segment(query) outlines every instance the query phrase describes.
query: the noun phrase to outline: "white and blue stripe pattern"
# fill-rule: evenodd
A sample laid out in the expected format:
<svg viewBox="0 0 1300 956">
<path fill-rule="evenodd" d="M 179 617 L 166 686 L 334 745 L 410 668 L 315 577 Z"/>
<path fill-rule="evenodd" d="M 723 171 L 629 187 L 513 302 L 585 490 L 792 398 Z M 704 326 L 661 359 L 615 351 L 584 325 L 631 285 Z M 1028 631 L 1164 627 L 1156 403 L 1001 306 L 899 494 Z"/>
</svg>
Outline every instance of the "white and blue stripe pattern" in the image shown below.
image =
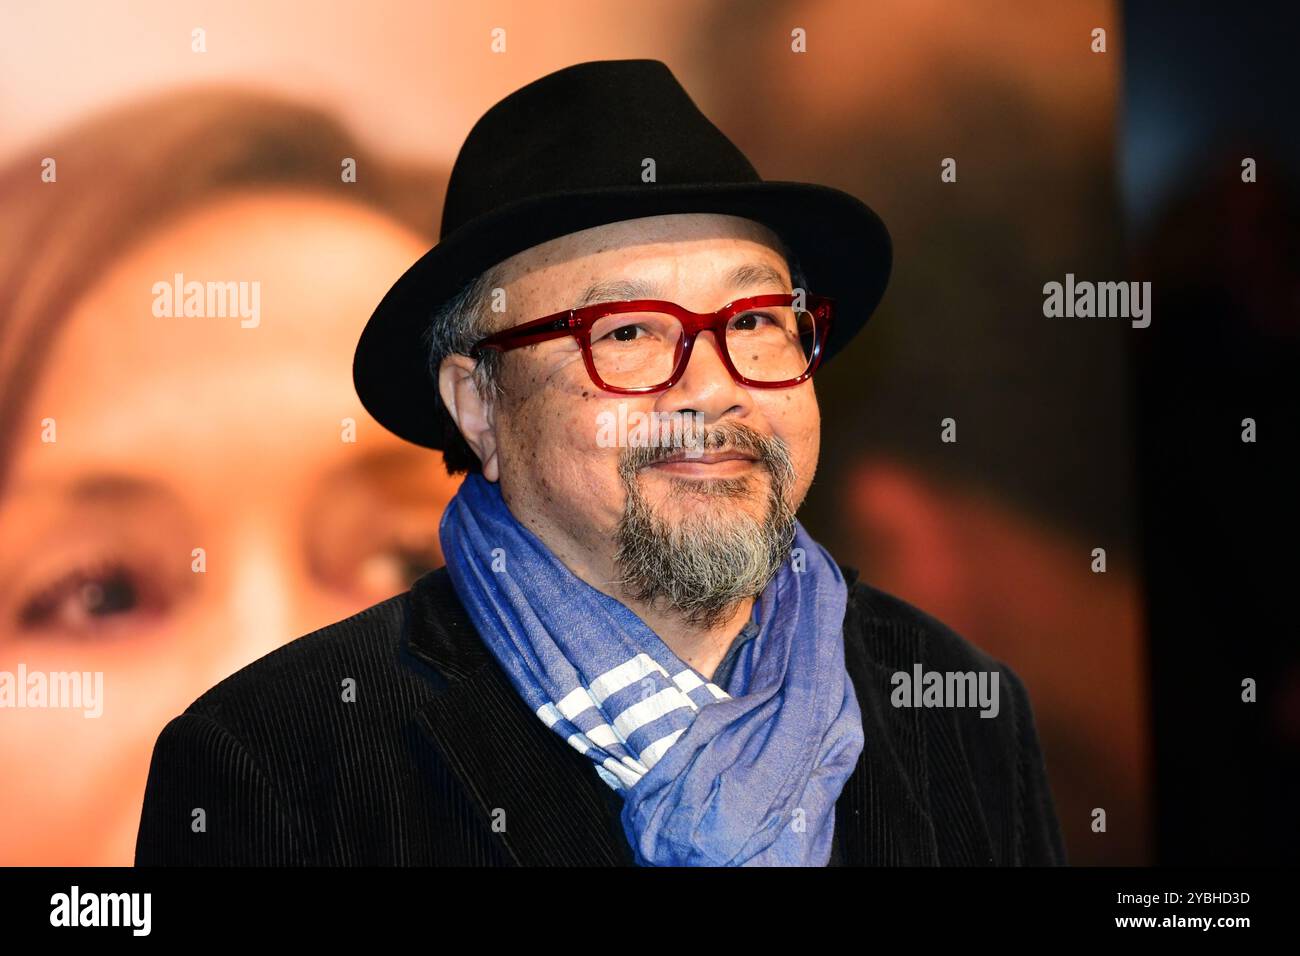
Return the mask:
<svg viewBox="0 0 1300 956">
<path fill-rule="evenodd" d="M 718 686 L 703 679 L 698 672 L 676 661 L 680 669 L 674 674 L 643 652 L 595 678 L 587 688 L 577 687 L 557 703 L 548 701 L 535 711 L 541 720 L 583 754 L 591 756 L 602 779 L 617 791 L 632 787 L 650 769 L 687 728 L 701 706 L 730 696 Z"/>
<path fill-rule="evenodd" d="M 802 550 L 807 569 L 794 571 L 788 562 L 754 604 L 757 635 L 739 648 L 727 692 L 681 661 L 645 623 L 626 606 L 579 579 L 509 512 L 495 483 L 471 473 L 446 509 L 439 532 L 452 583 L 481 637 L 526 703 L 550 729 L 588 758 L 607 785 L 623 794 L 622 824 L 641 865 L 825 865 L 830 855 L 835 802 L 863 750 L 863 734 L 857 700 L 844 666 L 843 627 L 847 590 L 836 563 L 797 525 L 794 545 Z"/>
</svg>

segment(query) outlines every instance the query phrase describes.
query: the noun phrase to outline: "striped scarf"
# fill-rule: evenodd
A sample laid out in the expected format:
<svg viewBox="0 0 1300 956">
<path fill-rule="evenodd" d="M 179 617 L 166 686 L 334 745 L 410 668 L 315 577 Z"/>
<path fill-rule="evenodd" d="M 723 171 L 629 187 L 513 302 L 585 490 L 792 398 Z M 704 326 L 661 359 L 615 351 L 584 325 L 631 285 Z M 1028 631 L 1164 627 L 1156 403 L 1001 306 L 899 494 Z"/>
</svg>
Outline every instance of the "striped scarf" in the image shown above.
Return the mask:
<svg viewBox="0 0 1300 956">
<path fill-rule="evenodd" d="M 495 483 L 471 473 L 446 509 L 439 532 L 452 583 L 481 637 L 532 711 L 566 742 L 591 759 L 600 778 L 623 796 L 622 825 L 639 865 L 825 865 L 830 857 L 836 801 L 864 745 L 859 706 L 845 669 L 842 630 L 848 592 L 839 568 L 826 551 L 797 524 L 793 555 L 756 601 L 753 616 L 760 633 L 741 647 L 726 691 L 686 664 L 628 607 L 577 578 L 508 510 Z"/>
</svg>

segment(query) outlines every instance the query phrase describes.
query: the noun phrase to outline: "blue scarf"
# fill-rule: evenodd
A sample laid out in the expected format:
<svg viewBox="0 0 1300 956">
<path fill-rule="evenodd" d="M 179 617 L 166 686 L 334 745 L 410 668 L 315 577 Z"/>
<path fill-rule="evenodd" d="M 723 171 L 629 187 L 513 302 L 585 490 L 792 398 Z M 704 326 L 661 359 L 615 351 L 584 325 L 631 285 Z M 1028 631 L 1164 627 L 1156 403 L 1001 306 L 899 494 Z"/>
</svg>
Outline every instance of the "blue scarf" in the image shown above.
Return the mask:
<svg viewBox="0 0 1300 956">
<path fill-rule="evenodd" d="M 547 726 L 594 762 L 597 774 L 624 797 L 621 822 L 639 865 L 826 865 L 831 853 L 835 804 L 864 747 L 859 705 L 845 669 L 842 630 L 848 590 L 832 557 L 797 524 L 793 555 L 756 601 L 753 614 L 759 635 L 741 646 L 726 690 L 683 663 L 630 608 L 579 579 L 509 512 L 497 485 L 471 473 L 448 506 L 440 524 L 441 543 L 453 585 L 479 633 L 524 700 Z"/>
</svg>

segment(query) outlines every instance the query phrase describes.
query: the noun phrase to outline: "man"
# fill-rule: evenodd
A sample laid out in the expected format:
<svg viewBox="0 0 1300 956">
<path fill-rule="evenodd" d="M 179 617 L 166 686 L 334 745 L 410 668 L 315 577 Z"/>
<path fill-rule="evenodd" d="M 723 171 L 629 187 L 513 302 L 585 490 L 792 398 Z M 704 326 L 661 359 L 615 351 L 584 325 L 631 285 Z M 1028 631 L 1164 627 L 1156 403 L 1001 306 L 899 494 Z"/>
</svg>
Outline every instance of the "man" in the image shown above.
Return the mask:
<svg viewBox="0 0 1300 956">
<path fill-rule="evenodd" d="M 817 467 L 821 416 L 810 377 L 860 329 L 882 296 L 890 266 L 890 239 L 876 216 L 855 198 L 823 186 L 762 181 L 747 160 L 697 109 L 662 62 L 634 60 L 581 63 L 542 78 L 496 104 L 473 128 L 451 173 L 440 242 L 397 281 L 364 329 L 353 378 L 367 410 L 398 436 L 444 452 L 449 469 L 468 473 L 440 528 L 447 567 L 423 576 L 409 591 L 289 644 L 218 684 L 164 729 L 155 749 L 137 848 L 137 863 L 807 865 L 813 864 L 1061 864 L 1065 857 L 1027 695 L 1018 677 L 935 620 L 840 568 L 795 519 Z"/>
</svg>

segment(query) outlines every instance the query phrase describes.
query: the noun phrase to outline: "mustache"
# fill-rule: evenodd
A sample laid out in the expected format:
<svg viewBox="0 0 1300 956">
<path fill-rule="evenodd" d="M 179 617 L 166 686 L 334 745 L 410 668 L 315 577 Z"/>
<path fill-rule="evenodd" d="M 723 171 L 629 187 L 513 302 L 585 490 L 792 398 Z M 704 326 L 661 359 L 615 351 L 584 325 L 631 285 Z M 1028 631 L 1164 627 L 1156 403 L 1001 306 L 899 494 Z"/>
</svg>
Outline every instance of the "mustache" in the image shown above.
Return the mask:
<svg viewBox="0 0 1300 956">
<path fill-rule="evenodd" d="M 617 533 L 617 585 L 639 600 L 668 607 L 694 626 L 717 627 L 741 598 L 760 594 L 790 555 L 796 529 L 793 495 L 794 471 L 784 439 L 765 436 L 734 420 L 704 429 L 669 447 L 630 447 L 621 457 L 621 475 L 627 495 Z M 666 509 L 654 508 L 644 495 L 637 478 L 638 465 L 680 456 L 683 448 L 703 445 L 705 453 L 738 451 L 762 461 L 769 473 L 764 516 L 737 514 L 727 506 L 688 520 L 674 520 L 671 500 Z M 688 485 L 691 494 L 709 496 L 721 502 L 754 497 L 757 490 L 747 477 L 717 479 Z"/>
<path fill-rule="evenodd" d="M 657 445 L 624 448 L 620 456 L 620 472 L 629 476 L 646 466 L 680 456 L 681 452 L 701 454 L 708 452 L 741 452 L 750 454 L 771 471 L 783 473 L 789 469 L 789 457 L 787 445 L 781 438 L 765 436 L 748 426 L 737 422 L 724 422 L 713 426 L 672 434 L 669 441 Z"/>
</svg>

